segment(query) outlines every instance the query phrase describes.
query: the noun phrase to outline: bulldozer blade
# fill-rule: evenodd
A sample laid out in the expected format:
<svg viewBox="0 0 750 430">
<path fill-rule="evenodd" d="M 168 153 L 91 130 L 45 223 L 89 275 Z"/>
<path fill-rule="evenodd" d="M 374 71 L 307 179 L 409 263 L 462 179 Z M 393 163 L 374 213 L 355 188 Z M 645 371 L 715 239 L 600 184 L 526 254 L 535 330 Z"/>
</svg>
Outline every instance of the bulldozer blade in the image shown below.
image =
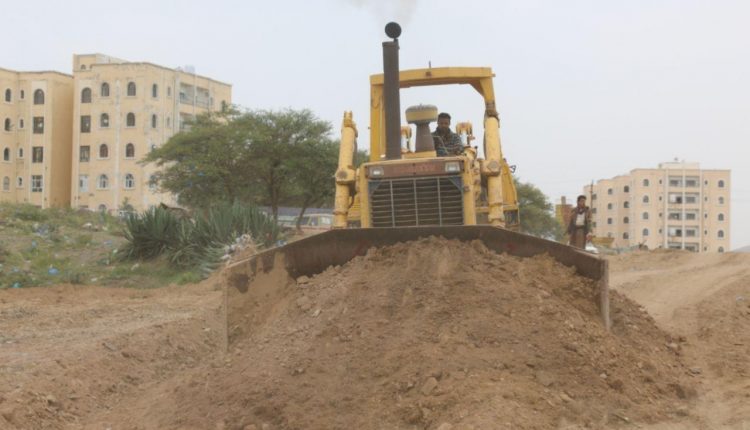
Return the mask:
<svg viewBox="0 0 750 430">
<path fill-rule="evenodd" d="M 436 236 L 464 241 L 480 240 L 487 248 L 496 252 L 521 257 L 530 257 L 542 254 L 547 254 L 564 265 L 574 267 L 579 275 L 596 281 L 595 299 L 604 325 L 608 331 L 610 327 L 608 282 L 608 261 L 570 246 L 501 228 L 490 226 L 444 226 L 440 227 L 403 227 L 330 230 L 277 248 L 270 249 L 230 265 L 225 272 L 227 278 L 225 294 L 227 317 L 227 334 L 229 344 L 244 333 L 251 331 L 253 326 L 269 317 L 274 309 L 259 309 L 253 305 L 262 297 L 267 298 L 277 295 L 281 298 L 299 276 L 314 276 L 331 266 L 342 265 L 356 257 L 363 255 L 372 247 L 380 247 L 432 236 Z"/>
</svg>

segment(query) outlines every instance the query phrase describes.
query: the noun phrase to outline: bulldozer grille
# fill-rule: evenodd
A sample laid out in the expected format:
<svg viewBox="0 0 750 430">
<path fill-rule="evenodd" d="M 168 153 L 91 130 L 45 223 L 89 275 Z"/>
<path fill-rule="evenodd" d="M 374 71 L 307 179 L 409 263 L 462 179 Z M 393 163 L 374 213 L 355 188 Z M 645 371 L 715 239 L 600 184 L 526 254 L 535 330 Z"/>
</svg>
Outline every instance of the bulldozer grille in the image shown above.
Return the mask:
<svg viewBox="0 0 750 430">
<path fill-rule="evenodd" d="M 443 176 L 439 177 L 372 180 L 369 183 L 370 207 L 372 227 L 428 226 L 464 225 L 462 181 L 460 176 Z"/>
</svg>

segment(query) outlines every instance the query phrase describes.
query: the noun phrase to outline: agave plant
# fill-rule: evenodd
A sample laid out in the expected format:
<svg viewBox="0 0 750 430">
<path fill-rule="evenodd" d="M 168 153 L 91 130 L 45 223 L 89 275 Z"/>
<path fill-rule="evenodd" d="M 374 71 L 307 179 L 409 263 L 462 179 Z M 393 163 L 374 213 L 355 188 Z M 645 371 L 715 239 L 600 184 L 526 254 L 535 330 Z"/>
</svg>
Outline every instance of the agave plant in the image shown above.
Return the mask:
<svg viewBox="0 0 750 430">
<path fill-rule="evenodd" d="M 172 265 L 196 268 L 203 274 L 210 273 L 218 264 L 225 252 L 227 246 L 232 244 L 240 236 L 249 234 L 257 245 L 270 246 L 278 240 L 280 232 L 277 224 L 266 215 L 255 207 L 236 203 L 213 206 L 193 220 L 179 219 L 170 212 L 160 208 L 153 208 L 139 215 L 130 215 L 126 221 L 125 236 L 128 242 L 123 252 L 126 257 L 147 259 L 165 255 Z"/>
<path fill-rule="evenodd" d="M 180 232 L 188 221 L 180 220 L 167 210 L 156 207 L 139 214 L 132 214 L 127 217 L 124 233 L 127 242 L 123 250 L 124 255 L 130 258 L 149 259 L 163 254 L 177 245 Z"/>
</svg>

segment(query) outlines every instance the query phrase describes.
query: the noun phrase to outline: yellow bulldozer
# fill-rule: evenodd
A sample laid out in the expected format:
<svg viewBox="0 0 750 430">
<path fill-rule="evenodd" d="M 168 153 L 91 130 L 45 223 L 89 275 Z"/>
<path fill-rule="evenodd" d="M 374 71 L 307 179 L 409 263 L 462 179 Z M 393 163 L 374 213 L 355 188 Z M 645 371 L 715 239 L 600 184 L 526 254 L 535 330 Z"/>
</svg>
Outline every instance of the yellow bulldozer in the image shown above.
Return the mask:
<svg viewBox="0 0 750 430">
<path fill-rule="evenodd" d="M 230 266 L 227 294 L 228 341 L 252 329 L 247 311 L 260 295 L 274 294 L 299 276 L 313 276 L 331 266 L 342 265 L 371 248 L 436 236 L 465 241 L 481 240 L 488 249 L 521 257 L 548 254 L 563 264 L 574 267 L 583 276 L 596 280 L 597 292 L 592 298 L 599 306 L 603 323 L 609 328 L 608 267 L 606 261 L 572 247 L 519 232 L 519 208 L 511 169 L 502 154 L 499 129 L 499 120 L 494 94 L 492 69 L 483 67 L 471 68 L 457 67 L 399 70 L 398 61 L 400 26 L 389 22 L 385 32 L 392 40 L 383 42 L 383 73 L 370 76 L 371 101 L 369 161 L 355 168 L 354 159 L 358 132 L 351 112 L 344 112 L 338 168 L 335 175 L 334 229 L 256 255 Z M 483 159 L 470 144 L 473 136 L 470 123 L 461 123 L 457 130 L 466 144 L 462 154 L 438 157 L 429 124 L 437 118 L 437 107 L 419 104 L 406 110 L 406 120 L 416 128 L 414 145 L 401 143 L 412 135 L 411 126 L 401 126 L 400 92 L 401 88 L 449 85 L 471 85 L 484 99 L 483 126 Z"/>
</svg>

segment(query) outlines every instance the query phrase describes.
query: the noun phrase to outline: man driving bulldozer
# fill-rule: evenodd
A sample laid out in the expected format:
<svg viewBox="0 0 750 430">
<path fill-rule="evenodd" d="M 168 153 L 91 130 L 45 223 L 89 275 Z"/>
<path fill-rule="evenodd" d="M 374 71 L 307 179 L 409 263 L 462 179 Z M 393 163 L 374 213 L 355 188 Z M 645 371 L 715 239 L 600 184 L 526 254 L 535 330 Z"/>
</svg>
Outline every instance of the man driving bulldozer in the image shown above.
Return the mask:
<svg viewBox="0 0 750 430">
<path fill-rule="evenodd" d="M 464 150 L 463 144 L 459 135 L 453 132 L 450 128 L 451 116 L 445 112 L 438 114 L 437 129 L 432 133 L 436 152 L 438 156 L 449 156 L 462 154 Z"/>
</svg>

